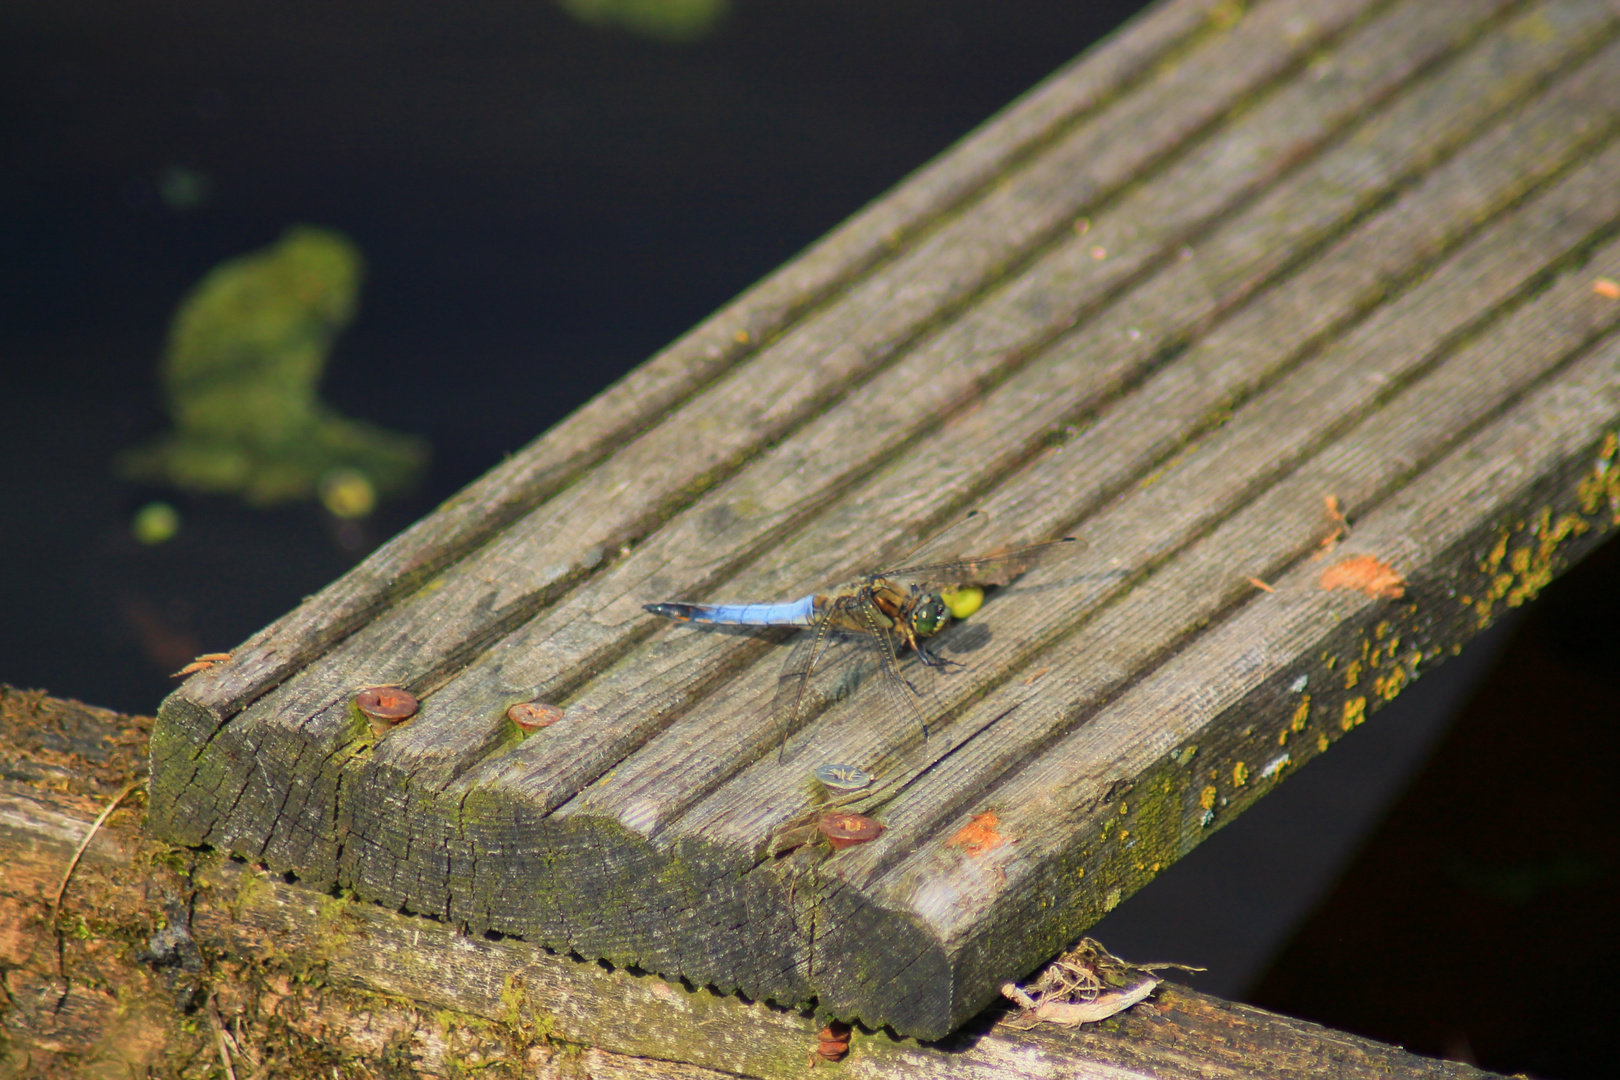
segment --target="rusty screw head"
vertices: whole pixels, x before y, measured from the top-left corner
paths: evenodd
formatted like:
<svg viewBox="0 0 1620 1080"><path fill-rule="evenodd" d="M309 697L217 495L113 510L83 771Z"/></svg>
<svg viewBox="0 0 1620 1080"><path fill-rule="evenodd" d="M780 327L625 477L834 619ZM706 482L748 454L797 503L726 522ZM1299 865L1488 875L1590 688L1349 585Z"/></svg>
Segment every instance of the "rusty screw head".
<svg viewBox="0 0 1620 1080"><path fill-rule="evenodd" d="M818 1046L814 1054L824 1060L835 1062L840 1060L847 1054L851 1036L851 1025L834 1020L818 1033Z"/></svg>
<svg viewBox="0 0 1620 1080"><path fill-rule="evenodd" d="M361 690L354 699L355 706L368 720L374 733L379 736L394 726L408 719L418 711L419 701L411 694L396 687L374 687Z"/></svg>
<svg viewBox="0 0 1620 1080"><path fill-rule="evenodd" d="M507 711L508 718L526 735L549 726L563 717L564 710L557 706L540 702L523 702L511 706Z"/></svg>
<svg viewBox="0 0 1620 1080"><path fill-rule="evenodd" d="M822 816L818 823L818 829L828 840L835 851L874 840L883 830L883 826L874 819L857 813L834 812Z"/></svg>

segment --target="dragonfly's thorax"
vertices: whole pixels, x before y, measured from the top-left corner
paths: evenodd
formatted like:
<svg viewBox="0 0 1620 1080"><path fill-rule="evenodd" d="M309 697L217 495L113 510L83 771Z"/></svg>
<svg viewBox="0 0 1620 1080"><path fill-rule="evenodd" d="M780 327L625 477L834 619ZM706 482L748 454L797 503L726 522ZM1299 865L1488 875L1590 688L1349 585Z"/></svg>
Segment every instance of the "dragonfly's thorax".
<svg viewBox="0 0 1620 1080"><path fill-rule="evenodd" d="M885 619L890 627L897 628L907 640L914 642L916 638L931 636L944 628L950 617L949 611L939 593L927 593L914 586L904 586L882 577L874 577L866 582L863 593L870 606Z"/></svg>
<svg viewBox="0 0 1620 1080"><path fill-rule="evenodd" d="M894 584L884 578L875 578L868 581L864 590L871 605L893 624L902 623L912 600L909 590Z"/></svg>

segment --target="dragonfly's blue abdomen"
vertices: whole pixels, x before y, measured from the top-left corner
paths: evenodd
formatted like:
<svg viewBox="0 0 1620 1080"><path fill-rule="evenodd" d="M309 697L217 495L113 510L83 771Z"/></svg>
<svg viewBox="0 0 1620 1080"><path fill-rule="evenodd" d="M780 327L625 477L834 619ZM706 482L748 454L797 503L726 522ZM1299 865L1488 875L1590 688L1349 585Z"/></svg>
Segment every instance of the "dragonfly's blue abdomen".
<svg viewBox="0 0 1620 1080"><path fill-rule="evenodd" d="M670 602L644 605L649 613L684 621L744 625L771 626L810 626L812 621L814 594L791 602L768 604L694 604Z"/></svg>

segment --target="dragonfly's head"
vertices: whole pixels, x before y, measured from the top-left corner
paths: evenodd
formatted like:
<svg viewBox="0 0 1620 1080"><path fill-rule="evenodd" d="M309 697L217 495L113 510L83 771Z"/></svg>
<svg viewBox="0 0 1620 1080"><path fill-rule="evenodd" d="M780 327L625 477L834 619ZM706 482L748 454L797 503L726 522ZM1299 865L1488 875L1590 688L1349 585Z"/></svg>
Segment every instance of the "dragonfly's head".
<svg viewBox="0 0 1620 1080"><path fill-rule="evenodd" d="M950 611L942 597L937 592L926 596L916 604L910 615L911 631L918 637L927 637L936 634L947 625L951 617Z"/></svg>

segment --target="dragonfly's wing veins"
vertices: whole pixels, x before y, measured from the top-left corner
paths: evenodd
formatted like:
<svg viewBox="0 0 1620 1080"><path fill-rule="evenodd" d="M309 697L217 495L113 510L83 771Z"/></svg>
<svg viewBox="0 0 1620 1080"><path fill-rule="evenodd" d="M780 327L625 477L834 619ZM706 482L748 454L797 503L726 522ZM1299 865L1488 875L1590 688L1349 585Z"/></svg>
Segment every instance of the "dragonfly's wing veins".
<svg viewBox="0 0 1620 1080"><path fill-rule="evenodd" d="M982 511L973 511L958 521L925 540L899 559L897 565L913 566L954 563L964 558L967 554L983 547L982 540L990 521L990 516ZM886 572L879 576L892 576Z"/></svg>
<svg viewBox="0 0 1620 1080"><path fill-rule="evenodd" d="M826 669L829 651L836 653L840 635L825 620L798 638L791 650L780 674L772 706L772 713L779 727L780 747L785 747L788 738L804 717L821 711L831 699L830 695L812 693L812 678L819 669Z"/></svg>
<svg viewBox="0 0 1620 1080"><path fill-rule="evenodd" d="M1037 566L1055 564L1076 556L1086 549L1085 543L1075 538L1066 539L1031 545L935 565L915 565L888 572L883 576L897 583L925 586L1004 585Z"/></svg>

